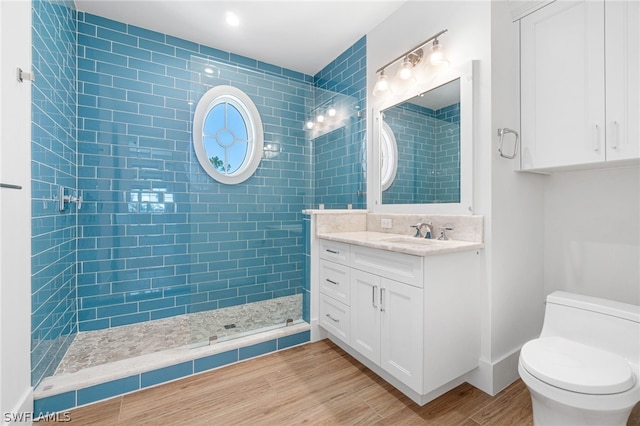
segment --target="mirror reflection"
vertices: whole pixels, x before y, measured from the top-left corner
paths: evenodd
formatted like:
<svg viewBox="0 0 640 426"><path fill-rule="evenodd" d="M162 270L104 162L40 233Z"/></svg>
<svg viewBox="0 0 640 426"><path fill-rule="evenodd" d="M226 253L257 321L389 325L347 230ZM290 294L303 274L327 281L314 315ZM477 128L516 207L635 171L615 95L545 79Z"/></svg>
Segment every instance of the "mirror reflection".
<svg viewBox="0 0 640 426"><path fill-rule="evenodd" d="M436 88L398 104L382 110L382 134L384 139L385 130L393 136L397 150L395 176L391 182L382 180L382 204L414 204L461 203L460 182L461 178L460 157L460 79L458 78ZM385 176L384 167L389 165L389 151L381 139L381 176Z"/></svg>
<svg viewBox="0 0 640 426"><path fill-rule="evenodd" d="M397 158L398 154L397 147L397 142L393 132L387 123L383 119L382 124L380 142L380 165L381 171L380 175L381 181L381 187L383 191L387 190L395 180L397 168Z"/></svg>

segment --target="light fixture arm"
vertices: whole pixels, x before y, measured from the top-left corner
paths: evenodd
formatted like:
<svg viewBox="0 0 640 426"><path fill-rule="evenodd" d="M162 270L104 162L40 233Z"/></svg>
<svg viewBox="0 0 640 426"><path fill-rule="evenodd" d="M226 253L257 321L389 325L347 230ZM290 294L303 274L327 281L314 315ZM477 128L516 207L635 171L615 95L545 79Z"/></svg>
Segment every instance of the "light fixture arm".
<svg viewBox="0 0 640 426"><path fill-rule="evenodd" d="M379 68L376 72L376 74L382 71L399 60L413 53L431 41L436 39L449 30L444 29L416 46L397 57L383 66Z"/></svg>

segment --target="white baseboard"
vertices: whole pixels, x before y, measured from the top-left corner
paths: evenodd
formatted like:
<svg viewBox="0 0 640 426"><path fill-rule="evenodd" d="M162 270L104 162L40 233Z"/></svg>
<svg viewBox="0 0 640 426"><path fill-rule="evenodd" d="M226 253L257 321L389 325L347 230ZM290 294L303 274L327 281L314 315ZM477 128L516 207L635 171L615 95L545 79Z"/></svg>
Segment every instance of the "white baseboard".
<svg viewBox="0 0 640 426"><path fill-rule="evenodd" d="M479 363L479 367L475 369L467 374L466 381L475 387L493 396L505 388L519 378L518 369L518 361L520 352L520 348L516 348L510 353L504 356L500 359L492 363L481 359Z"/></svg>
<svg viewBox="0 0 640 426"><path fill-rule="evenodd" d="M2 413L2 426L19 424L22 425L32 425L33 421L33 388L29 386L18 402L9 413Z"/></svg>
<svg viewBox="0 0 640 426"><path fill-rule="evenodd" d="M319 322L317 318L312 318L310 324L310 342L316 342L324 339L328 337L328 332L321 327L319 327Z"/></svg>

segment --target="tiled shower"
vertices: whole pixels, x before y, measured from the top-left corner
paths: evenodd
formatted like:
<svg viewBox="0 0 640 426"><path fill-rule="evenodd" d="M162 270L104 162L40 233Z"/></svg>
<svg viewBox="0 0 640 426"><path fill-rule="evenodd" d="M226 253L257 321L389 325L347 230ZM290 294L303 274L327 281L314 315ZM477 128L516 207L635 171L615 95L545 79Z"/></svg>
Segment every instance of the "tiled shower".
<svg viewBox="0 0 640 426"><path fill-rule="evenodd" d="M76 334L298 294L309 295L304 273L305 257L302 230L302 210L324 203L327 208L364 207L365 119L355 112L346 126L312 141L303 125L315 104L318 91L339 93L354 97L356 109L365 110L365 38L359 40L314 77L142 28L75 11L73 2L33 1L33 46L34 70L39 77L34 84L32 160L33 203L32 296L32 381L34 385L53 373ZM191 144L191 121L195 103L208 86L227 83L247 91L261 112L265 134L265 154L255 175L243 184L228 187L212 180L200 169ZM65 194L82 197L82 203L65 203L64 211L59 210L59 186L65 187ZM217 70L211 78L199 68L203 63Z"/></svg>

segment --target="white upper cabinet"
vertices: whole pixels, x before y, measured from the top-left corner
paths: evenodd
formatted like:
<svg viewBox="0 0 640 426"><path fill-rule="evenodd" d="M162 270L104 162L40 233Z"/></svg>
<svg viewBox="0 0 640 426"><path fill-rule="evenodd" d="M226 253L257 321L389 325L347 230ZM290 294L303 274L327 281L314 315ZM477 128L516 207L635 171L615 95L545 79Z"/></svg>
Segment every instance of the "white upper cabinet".
<svg viewBox="0 0 640 426"><path fill-rule="evenodd" d="M521 22L521 67L522 165L523 169L545 168L570 164L590 163L604 160L604 106L605 102L604 81L604 6L602 2L555 2L523 18Z"/></svg>
<svg viewBox="0 0 640 426"><path fill-rule="evenodd" d="M606 161L637 158L639 153L638 66L640 39L638 31L639 17L637 2L599 1L554 2L521 19L520 55L521 59L521 129L522 137L521 166L523 170L557 168L590 164L602 164Z"/></svg>
<svg viewBox="0 0 640 426"><path fill-rule="evenodd" d="M606 69L606 109L605 113L607 133L606 160L612 160L638 158L640 154L640 16L640 1L607 1L605 5L605 15L606 43L605 47Z"/></svg>

